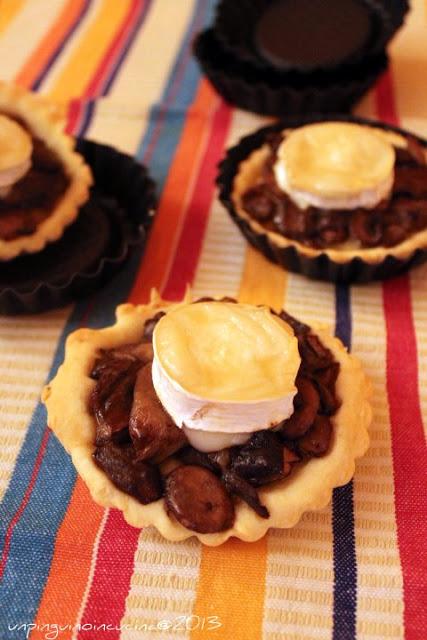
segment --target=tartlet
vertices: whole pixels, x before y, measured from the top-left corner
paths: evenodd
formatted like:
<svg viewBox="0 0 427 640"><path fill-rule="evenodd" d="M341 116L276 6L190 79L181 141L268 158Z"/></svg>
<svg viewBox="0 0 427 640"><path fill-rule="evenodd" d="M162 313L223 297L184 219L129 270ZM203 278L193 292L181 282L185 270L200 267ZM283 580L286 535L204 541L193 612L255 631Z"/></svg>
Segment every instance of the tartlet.
<svg viewBox="0 0 427 640"><path fill-rule="evenodd" d="M116 325L102 330L80 329L67 339L65 360L56 376L44 389L42 397L48 412L48 423L70 455L77 470L88 486L94 500L101 505L120 509L128 522L135 527L154 525L168 540L182 540L194 535L205 544L215 546L234 536L247 541L258 540L271 527L292 528L306 510L322 509L330 501L333 488L348 483L354 472L355 460L365 452L369 442L367 430L371 420L370 387L359 362L323 327L308 327L285 313L277 314L265 308L260 310L297 342L302 364L296 382L298 394L294 399L294 413L282 423L250 435L250 440L215 453L205 453L189 445L182 430L176 426L159 401L151 380L153 331L157 350L160 322L197 303L212 311L212 305L221 304L221 313L236 302L229 299L218 301L208 298L192 302L190 294L179 304L162 301L154 292L150 304L135 306L128 304L118 307Z"/></svg>
<svg viewBox="0 0 427 640"><path fill-rule="evenodd" d="M363 282L395 276L427 259L427 167L425 151L425 141L403 130L376 122L353 117L335 116L325 123L320 117L284 121L271 127L266 127L242 139L227 155L221 164L218 179L221 200L247 239L268 258L289 270L303 273L309 277L342 282ZM273 170L277 162L277 151L295 132L329 126L335 123L340 127L359 127L361 133L368 132L380 137L393 149L396 158L391 192L375 205L354 204L353 209L336 209L320 204L301 208L278 184ZM253 189L271 202L271 211L260 216L248 197ZM319 149L320 162L323 152Z"/></svg>
<svg viewBox="0 0 427 640"><path fill-rule="evenodd" d="M340 112L346 111L372 86L388 64L386 46L401 25L409 4L404 0L396 0L392 6L389 2L373 0L306 0L302 1L294 0L222 0L218 5L214 23L196 38L194 52L204 72L220 95L241 108L261 114L277 116Z"/></svg>
<svg viewBox="0 0 427 640"><path fill-rule="evenodd" d="M29 153L25 157L22 150L15 149L16 160L23 169L23 174L15 171L14 181L2 187L0 199L0 260L8 261L24 253L40 252L47 244L60 238L65 228L75 220L82 204L88 199L92 178L91 171L80 155L74 151L74 140L61 131L58 120L58 112L38 97L17 86L0 82L0 113L3 122L10 124L2 130L12 146L16 137L11 128L20 130L21 136L29 140Z"/></svg>

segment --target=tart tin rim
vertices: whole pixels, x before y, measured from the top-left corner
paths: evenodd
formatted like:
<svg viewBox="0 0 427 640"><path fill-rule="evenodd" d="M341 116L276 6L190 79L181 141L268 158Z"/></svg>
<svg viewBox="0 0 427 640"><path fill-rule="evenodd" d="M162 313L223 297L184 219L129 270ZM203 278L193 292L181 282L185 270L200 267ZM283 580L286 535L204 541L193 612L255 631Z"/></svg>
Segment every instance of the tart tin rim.
<svg viewBox="0 0 427 640"><path fill-rule="evenodd" d="M400 0L398 7L391 8L385 0L360 0L367 7L371 24L375 23L377 33L373 30L366 42L355 51L336 61L309 64L299 63L295 61L276 65L256 51L256 43L252 43L253 51L248 43L248 35L238 42L231 41L228 35L232 32L236 33L236 25L227 24L234 14L230 9L235 6L235 0L231 4L230 0L221 0L217 7L213 26L218 40L225 51L236 57L240 61L251 65L259 71L274 70L280 74L285 74L290 72L305 75L320 73L325 74L339 71L348 72L368 59L380 54L387 46L403 23L409 7L407 0ZM248 18L253 21L260 18L271 3L260 0L259 4L265 3L265 9L262 9L259 16L254 15L255 11ZM245 28L249 30L255 27L256 23ZM250 11L251 2L245 4ZM255 30L251 37L255 41Z"/></svg>
<svg viewBox="0 0 427 640"><path fill-rule="evenodd" d="M98 288L98 282L103 276L105 271L112 268L111 278L115 274L116 270L127 258L131 249L145 242L147 234L155 215L155 182L150 176L146 167L131 156L118 150L113 146L82 138L76 138L76 151L82 155L95 174L92 164L93 160L85 155L93 153L105 157L107 153L114 157L114 162L128 162L138 171L138 175L141 181L141 208L140 221L136 221L124 230L121 245L117 247L118 253L111 255L102 255L95 263L81 271L72 272L57 282L52 282L41 280L35 284L34 288L22 290L18 287L10 286L6 284L0 288L0 315L19 315L27 313L38 313L60 307L70 303L83 295L88 295L92 289L88 289L88 283L92 283L93 289ZM73 287L83 290L82 294L70 292ZM95 180L92 189L96 189L99 184L99 180ZM131 221L127 214L126 207L123 207L127 220Z"/></svg>
<svg viewBox="0 0 427 640"><path fill-rule="evenodd" d="M232 199L233 184L240 163L246 159L250 153L261 146L267 134L310 123L325 121L325 116L318 114L283 119L276 123L261 128L252 133L241 138L237 144L228 149L225 156L218 165L219 172L216 179L216 183L219 189L219 199L248 242L261 252L266 258L286 269L316 279L345 283L362 283L394 277L427 260L427 248L417 248L404 260L387 253L379 263L372 264L365 262L362 257L356 256L343 263L334 262L324 250L314 257L302 254L294 245L279 247L272 242L266 233L257 233L246 220L237 214ZM423 147L427 148L427 140L402 128L372 119L340 114L331 114L328 119L338 121L369 125L395 132L404 136L412 135Z"/></svg>
<svg viewBox="0 0 427 640"><path fill-rule="evenodd" d="M325 79L315 81L308 76L301 76L303 82L301 86L295 86L295 74L278 74L272 69L270 73L278 83L277 87L270 83L255 69L239 61L222 49L221 43L217 41L214 29L210 28L199 33L193 42L193 52L203 72L217 92L227 101L243 109L264 115L269 115L284 118L286 114L311 113L331 113L339 110L343 112L349 109L353 103L366 93L388 66L388 57L385 51L359 65L353 67L345 79L338 72ZM226 59L226 63L219 63L217 57L212 56L212 45ZM254 77L249 79L246 77L249 71Z"/></svg>

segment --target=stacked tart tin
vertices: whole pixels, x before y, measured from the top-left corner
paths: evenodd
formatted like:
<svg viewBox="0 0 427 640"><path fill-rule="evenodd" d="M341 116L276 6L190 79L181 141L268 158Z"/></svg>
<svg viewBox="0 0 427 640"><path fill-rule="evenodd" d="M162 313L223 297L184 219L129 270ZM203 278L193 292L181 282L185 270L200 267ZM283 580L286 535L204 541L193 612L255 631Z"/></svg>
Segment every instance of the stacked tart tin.
<svg viewBox="0 0 427 640"><path fill-rule="evenodd" d="M389 63L385 48L403 21L408 8L407 0L268 0L223 0L219 3L214 25L200 34L194 44L195 54L204 72L218 92L228 101L244 109L267 115L290 115L313 112L324 113L347 111L373 84Z"/></svg>

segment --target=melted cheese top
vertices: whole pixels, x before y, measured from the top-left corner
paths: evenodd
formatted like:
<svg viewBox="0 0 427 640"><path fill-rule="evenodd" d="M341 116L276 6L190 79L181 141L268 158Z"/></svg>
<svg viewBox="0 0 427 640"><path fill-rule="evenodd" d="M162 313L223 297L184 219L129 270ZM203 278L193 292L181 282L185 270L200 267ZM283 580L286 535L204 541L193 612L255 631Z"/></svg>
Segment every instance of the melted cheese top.
<svg viewBox="0 0 427 640"><path fill-rule="evenodd" d="M165 315L157 324L153 336L155 358L172 383L177 385L189 395L220 402L254 402L284 397L296 393L295 380L300 364L297 340L291 328L267 308L248 305L222 302L202 302L181 306Z"/></svg>
<svg viewBox="0 0 427 640"><path fill-rule="evenodd" d="M32 153L32 142L31 137L28 132L15 121L4 115L0 115L0 171L11 169L28 162Z"/></svg>
<svg viewBox="0 0 427 640"><path fill-rule="evenodd" d="M351 123L337 122L322 122L301 127L294 130L287 136L278 149L277 162L285 171L288 188L330 198L354 197L364 191L372 191L390 182L393 177L395 158L395 152L393 146L385 136L379 135L370 127Z"/></svg>

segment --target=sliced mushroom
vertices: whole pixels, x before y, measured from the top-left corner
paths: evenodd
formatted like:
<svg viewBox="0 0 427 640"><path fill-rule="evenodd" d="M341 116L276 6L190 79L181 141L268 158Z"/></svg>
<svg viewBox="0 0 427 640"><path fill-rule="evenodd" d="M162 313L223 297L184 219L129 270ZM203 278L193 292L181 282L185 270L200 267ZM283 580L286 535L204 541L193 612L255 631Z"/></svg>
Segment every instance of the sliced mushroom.
<svg viewBox="0 0 427 640"><path fill-rule="evenodd" d="M259 221L267 221L273 218L277 211L280 205L278 200L267 184L260 184L251 188L242 195L242 206L253 218Z"/></svg>
<svg viewBox="0 0 427 640"><path fill-rule="evenodd" d="M231 469L240 476L255 486L257 486L274 481L283 477L283 445L278 434L270 430L264 430L255 433L252 437L249 442L241 447L236 447L232 452Z"/></svg>
<svg viewBox="0 0 427 640"><path fill-rule="evenodd" d="M151 318L147 319L144 325L143 334L143 340L151 343L154 329L159 320L165 315L166 312L160 311Z"/></svg>
<svg viewBox="0 0 427 640"><path fill-rule="evenodd" d="M173 454L188 442L182 430L177 427L170 416L164 409L156 394L152 381L152 367L150 363L142 367L137 376L134 391L132 408L129 423L129 431L139 460L154 460L158 462Z"/></svg>
<svg viewBox="0 0 427 640"><path fill-rule="evenodd" d="M167 476L165 484L165 499L167 511L173 515L181 524L191 530L201 533L215 533L229 529L234 523L234 504L221 481L215 474L203 467L190 465L183 465L176 468Z"/></svg>
<svg viewBox="0 0 427 640"><path fill-rule="evenodd" d="M128 432L129 419L132 405L134 387L137 374L140 365L139 361L124 360L115 362L110 368L103 371L99 378L91 396L91 407L97 423L96 436L96 445L104 444L112 440L116 441L126 439Z"/></svg>
<svg viewBox="0 0 427 640"><path fill-rule="evenodd" d="M301 453L313 457L318 457L323 455L328 451L332 434L332 425L328 417L318 415L316 418L312 427L302 438L298 440L298 448Z"/></svg>
<svg viewBox="0 0 427 640"><path fill-rule="evenodd" d="M314 371L318 369L323 369L330 365L333 361L332 352L324 346L316 335L311 333L308 333L300 337L298 345L304 368Z"/></svg>
<svg viewBox="0 0 427 640"><path fill-rule="evenodd" d="M260 502L257 490L248 482L231 470L226 470L223 476L223 480L228 491L237 496L247 503L261 518L268 518L270 514L267 508Z"/></svg>
<svg viewBox="0 0 427 640"><path fill-rule="evenodd" d="M383 217L381 213L376 213L372 211L358 210L351 217L351 221L350 226L352 235L359 240L363 247L374 247L381 243L383 231L382 226Z"/></svg>
<svg viewBox="0 0 427 640"><path fill-rule="evenodd" d="M142 365L152 361L154 356L152 344L139 342L125 345L109 350L101 350L100 356L95 363L95 365L91 372L91 378L98 379L106 371L112 370L116 368L120 369L125 361L134 362L139 361Z"/></svg>
<svg viewBox="0 0 427 640"><path fill-rule="evenodd" d="M143 504L147 504L157 500L162 496L162 482L159 470L156 466L148 463L136 461L132 446L120 447L110 443L96 449L93 456L95 462L106 474L116 487L128 494L134 497Z"/></svg>
<svg viewBox="0 0 427 640"><path fill-rule="evenodd" d="M394 190L394 194L397 195L403 194L418 198L427 198L427 165L418 165L416 166L406 166L396 167L395 171Z"/></svg>
<svg viewBox="0 0 427 640"><path fill-rule="evenodd" d="M308 333L310 331L310 327L304 323L301 322L283 310L279 313L279 317L291 326L297 336Z"/></svg>
<svg viewBox="0 0 427 640"><path fill-rule="evenodd" d="M298 376L296 383L298 390L297 396L295 397L294 404L295 408L293 413L290 418L283 422L282 427L282 433L284 438L293 440L300 437L306 433L313 423L319 410L320 401L319 396L313 383L307 377Z"/></svg>
<svg viewBox="0 0 427 640"><path fill-rule="evenodd" d="M296 452L289 448L285 446L283 450L283 471L284 477L288 476L292 472L293 465L301 461L300 456Z"/></svg>

